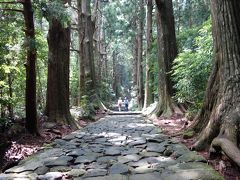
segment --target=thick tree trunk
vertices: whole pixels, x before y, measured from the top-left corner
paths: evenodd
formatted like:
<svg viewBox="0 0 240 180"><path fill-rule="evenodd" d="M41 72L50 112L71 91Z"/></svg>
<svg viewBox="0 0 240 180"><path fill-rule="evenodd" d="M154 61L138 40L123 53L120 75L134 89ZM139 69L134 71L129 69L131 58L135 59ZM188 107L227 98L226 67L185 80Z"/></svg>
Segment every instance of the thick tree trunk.
<svg viewBox="0 0 240 180"><path fill-rule="evenodd" d="M47 97L46 112L48 116L50 121L58 122L58 123L70 125L76 129L77 125L72 117L71 117L69 109L69 74L70 52L70 27L63 27L60 21L54 18L49 22L48 43L49 47L48 66L48 72L47 93Z"/></svg>
<svg viewBox="0 0 240 180"><path fill-rule="evenodd" d="M240 76L239 72L240 68L240 16L239 12L240 8L239 2L236 0L227 1L229 0L211 0L211 6L213 27L214 47L215 58L213 70L209 79L202 109L194 124L194 130L197 132L201 132L195 144L195 149L200 150L205 149L211 145L211 152L222 149L225 153L228 156L240 166L240 152L238 148L239 142L239 124L240 116L239 112L240 102L240 93L239 89L240 85Z"/></svg>
<svg viewBox="0 0 240 180"><path fill-rule="evenodd" d="M82 92L81 99L81 104L83 108L84 108L88 115L87 116L91 117L91 114L94 113L93 103L94 104L98 103L97 92L96 77L95 73L94 56L94 48L93 44L94 38L93 38L95 27L95 23L96 19L95 17L91 17L91 8L90 4L91 4L89 0L83 0L78 2L79 6L81 5L81 21L79 26L83 26L78 28L82 29L80 31L80 36L79 40L80 46L80 53L82 53L81 57L80 70L85 73L84 74L80 73L82 74L80 79L82 83L81 82L81 86L85 86L80 89Z"/></svg>
<svg viewBox="0 0 240 180"><path fill-rule="evenodd" d="M151 66L150 61L150 56L152 44L152 15L153 7L152 0L147 0L147 31L146 35L147 41L146 61L146 68L145 87L144 104L144 108L146 108L153 102L151 102L150 79L150 64Z"/></svg>
<svg viewBox="0 0 240 180"><path fill-rule="evenodd" d="M159 81L159 100L157 108L155 112L156 116L170 116L174 113L179 111L179 110L171 98L173 94L173 84L170 77L171 76L170 72L172 67L172 63L177 55L176 37L175 34L174 19L173 12L172 1L168 0L164 0L160 1L156 0L157 8L157 13L158 45L158 49Z"/></svg>
<svg viewBox="0 0 240 180"><path fill-rule="evenodd" d="M37 116L36 95L36 65L37 53L35 39L35 32L33 16L33 12L31 0L25 0L23 4L23 10L25 25L25 33L27 44L27 48L26 46L27 52L26 73L26 94L25 98L26 118L26 129L32 134L38 134Z"/></svg>
<svg viewBox="0 0 240 180"><path fill-rule="evenodd" d="M85 85L87 93L88 92L89 92L88 95L91 95L96 93L96 80L95 73L94 56L93 41L93 37L95 24L96 23L92 22L91 16L91 12L90 1L88 0L82 0L82 11L84 19L84 22L85 34L83 42L84 50L84 54L85 72L85 76L86 80L85 81L86 85Z"/></svg>
<svg viewBox="0 0 240 180"><path fill-rule="evenodd" d="M95 57L96 63L96 82L100 82L98 84L98 86L97 90L98 88L101 92L101 85L102 80L103 60L103 56L101 52L102 46L102 19L101 15L98 11L100 8L101 1L97 0L95 2L94 9L92 15L92 22L93 22L95 26L94 39L94 51L96 55ZM100 93L100 92L98 93L99 95Z"/></svg>
<svg viewBox="0 0 240 180"><path fill-rule="evenodd" d="M137 60L138 67L137 73L138 89L138 108L141 110L143 108L144 100L144 91L143 74L143 38L144 14L144 4L143 0L140 0L139 4L140 6L140 15L139 19L138 34L138 62Z"/></svg>

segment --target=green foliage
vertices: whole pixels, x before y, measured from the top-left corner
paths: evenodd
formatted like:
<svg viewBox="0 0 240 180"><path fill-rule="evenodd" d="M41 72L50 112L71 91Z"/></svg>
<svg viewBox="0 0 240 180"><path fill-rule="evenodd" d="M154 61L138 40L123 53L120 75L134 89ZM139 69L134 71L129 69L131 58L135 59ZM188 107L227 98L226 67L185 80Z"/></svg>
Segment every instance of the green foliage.
<svg viewBox="0 0 240 180"><path fill-rule="evenodd" d="M0 32L0 90L1 94L0 95L0 103L2 110L6 110L8 106L16 105L18 101L22 97L22 89L20 88L18 83L15 83L16 79L22 79L21 73L22 69L24 72L23 66L23 62L21 61L23 57L24 51L22 47L24 39L24 32L19 30L16 26L23 26L23 22L20 15L15 13L10 12L6 12L2 14L0 26L1 31ZM13 91L11 94L11 90ZM18 93L15 92L20 92ZM21 91L21 96L20 94Z"/></svg>
<svg viewBox="0 0 240 180"><path fill-rule="evenodd" d="M109 105L111 104L107 104L111 102L114 100L114 96L112 92L113 92L112 87L106 82L101 82L100 87L101 91L99 93L100 98L104 103L104 104Z"/></svg>
<svg viewBox="0 0 240 180"><path fill-rule="evenodd" d="M59 20L64 27L67 27L69 24L71 20L70 11L67 7L66 4L62 3L65 1L59 0L54 0L50 1L46 0L34 0L34 2L33 4L36 11L37 16L41 19L43 17L47 19L50 23L53 19L55 19Z"/></svg>
<svg viewBox="0 0 240 180"><path fill-rule="evenodd" d="M45 97L47 77L47 57L48 49L46 36L42 30L37 27L43 27L38 24L38 21L36 21L36 41L28 40L25 39L25 35L23 30L24 26L23 14L9 11L2 13L0 27L1 28L0 35L0 93L0 104L2 109L7 110L11 105L13 108L14 114L23 117L25 116L24 108L25 110L25 68L24 64L26 63L26 47L33 48L37 47L37 101L39 106L41 106L41 110L43 109Z"/></svg>
<svg viewBox="0 0 240 180"><path fill-rule="evenodd" d="M175 83L175 87L177 91L175 96L176 100L180 103L191 103L191 111L197 110L202 104L203 97L205 92L207 80L209 76L211 69L211 65L213 53L213 44L211 30L211 20L209 20L204 23L202 27L198 30L197 35L194 35L194 48L190 49L183 47L184 49L174 61L173 73L172 77Z"/></svg>
<svg viewBox="0 0 240 180"><path fill-rule="evenodd" d="M36 31L36 39L37 57L36 69L37 75L37 103L39 111L44 111L46 100L47 83L47 79L48 55L48 48L46 36L43 31L39 28L37 28Z"/></svg>
<svg viewBox="0 0 240 180"><path fill-rule="evenodd" d="M177 39L178 51L181 52L188 50L190 50L194 51L197 47L195 38L198 37L199 33L199 31L201 27L197 26L189 29L184 29L181 33L177 35Z"/></svg>
<svg viewBox="0 0 240 180"><path fill-rule="evenodd" d="M132 77L133 53L132 49L133 47L134 38L136 34L136 20L139 14L138 7L138 1L116 0L108 3L104 3L102 9L103 20L104 24L103 24L105 35L106 40L106 44L108 44L107 52L111 58L107 59L111 62L115 51L116 63L116 67L123 66L122 70L117 69L115 73L120 73L115 76L119 77L116 83L116 89L118 90L114 89L116 96L126 96L126 89L129 89L130 85L131 75ZM105 81L109 85L100 85L103 90L107 87L109 88L111 83L114 81L113 76L107 76ZM108 70L113 70L112 63L108 63ZM110 88L109 90L105 89L108 93L112 94Z"/></svg>
<svg viewBox="0 0 240 180"><path fill-rule="evenodd" d="M208 0L173 0L174 13L175 19L175 23L177 31L178 34L180 32L178 31L184 29L187 27L192 29L192 27L197 26L201 26L202 22L203 23L209 18L210 14L210 1Z"/></svg>
<svg viewBox="0 0 240 180"><path fill-rule="evenodd" d="M72 53L70 64L70 96L71 102L70 100L71 105L76 106L77 106L79 102L76 102L80 100L78 99L79 93L79 67L78 63L79 63L76 57L78 55L74 53Z"/></svg>
<svg viewBox="0 0 240 180"><path fill-rule="evenodd" d="M12 125L12 121L10 119L6 118L0 118L0 127L3 128L4 126L4 128L8 127Z"/></svg>
<svg viewBox="0 0 240 180"><path fill-rule="evenodd" d="M154 42L153 40L150 56L150 71L152 75L153 73L154 78L150 78L149 81L150 85L153 85L153 90L155 98L158 98L158 82L159 84L158 79L158 59L157 55L158 57L157 46L157 40L156 37Z"/></svg>

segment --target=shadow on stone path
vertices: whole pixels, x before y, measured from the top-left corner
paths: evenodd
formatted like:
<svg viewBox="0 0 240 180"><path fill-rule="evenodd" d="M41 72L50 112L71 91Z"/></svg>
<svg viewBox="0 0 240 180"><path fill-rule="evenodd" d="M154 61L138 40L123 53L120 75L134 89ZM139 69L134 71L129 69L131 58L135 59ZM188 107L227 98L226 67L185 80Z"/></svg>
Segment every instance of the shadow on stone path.
<svg viewBox="0 0 240 180"><path fill-rule="evenodd" d="M91 124L80 130L74 132L66 136L62 139L55 140L51 147L46 147L34 155L20 162L19 165L5 171L5 173L0 175L0 180L4 179L32 179L51 180L55 179L98 180L168 180L202 179L211 180L223 179L219 174L206 164L206 160L202 156L198 155L194 152L190 151L183 145L176 142L176 141L161 133L161 131L150 122L145 120L139 115L112 115L104 118L95 123Z"/></svg>

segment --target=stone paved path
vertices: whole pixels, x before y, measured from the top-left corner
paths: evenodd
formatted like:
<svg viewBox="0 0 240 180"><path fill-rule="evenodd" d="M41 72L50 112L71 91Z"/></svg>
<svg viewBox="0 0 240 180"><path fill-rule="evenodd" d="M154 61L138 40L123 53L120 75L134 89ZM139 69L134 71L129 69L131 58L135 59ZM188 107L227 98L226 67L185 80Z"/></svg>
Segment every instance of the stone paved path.
<svg viewBox="0 0 240 180"><path fill-rule="evenodd" d="M113 116L107 116L97 122L90 125L67 136L62 139L55 140L51 147L47 147L36 154L20 162L19 165L7 170L4 174L0 174L0 180L4 179L30 179L51 180L55 179L98 180L168 180L202 179L211 180L224 179L207 164L206 160L194 152L189 151L185 146L176 142L176 141L161 133L160 129L156 128L152 123L145 120L139 115L115 115Z"/></svg>

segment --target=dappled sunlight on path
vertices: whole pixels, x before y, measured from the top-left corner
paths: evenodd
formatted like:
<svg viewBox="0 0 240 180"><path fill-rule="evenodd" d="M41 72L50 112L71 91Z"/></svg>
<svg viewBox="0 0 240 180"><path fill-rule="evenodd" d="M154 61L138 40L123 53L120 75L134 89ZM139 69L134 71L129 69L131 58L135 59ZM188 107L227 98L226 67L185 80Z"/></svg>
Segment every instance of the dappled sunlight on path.
<svg viewBox="0 0 240 180"><path fill-rule="evenodd" d="M5 174L0 174L0 179L11 179L15 177L35 179L61 179L68 178L72 179L105 180L123 180L128 179L135 180L148 179L146 180L171 179L222 179L211 167L206 164L206 160L201 156L194 152L189 151L184 145L180 144L174 139L169 138L167 135L162 134L160 129L154 126L150 121L146 120L140 115L110 115L101 119L97 122L88 125L84 128L68 135L61 139L55 140L53 144L40 151L26 160L22 161L19 165L5 171Z"/></svg>

